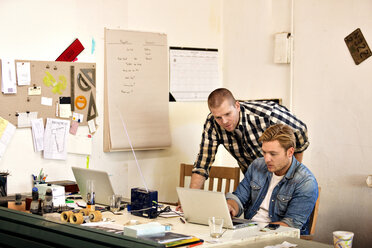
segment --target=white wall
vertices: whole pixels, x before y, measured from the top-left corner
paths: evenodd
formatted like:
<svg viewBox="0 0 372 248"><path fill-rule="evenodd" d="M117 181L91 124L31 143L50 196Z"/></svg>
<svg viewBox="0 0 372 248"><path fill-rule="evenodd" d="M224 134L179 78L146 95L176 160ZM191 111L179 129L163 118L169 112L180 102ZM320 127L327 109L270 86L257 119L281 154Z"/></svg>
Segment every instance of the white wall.
<svg viewBox="0 0 372 248"><path fill-rule="evenodd" d="M354 247L370 247L372 224L372 189L367 187L365 181L368 174L372 174L372 164L369 157L372 137L372 120L370 106L370 100L372 96L371 73L371 58L356 66L353 61L343 39L358 27L361 29L370 47L372 43L371 15L372 11L372 2L367 0L350 1L326 0L294 0L294 77L293 112L309 126L310 148L304 153L304 162L313 172L322 188L315 240L332 243L332 232L336 230L347 230L355 232ZM290 0L248 0L224 1L223 9L224 55L224 80L231 90L242 98L283 97L283 103L288 107L290 72L290 66L273 64L273 34L277 32L290 31Z"/></svg>
<svg viewBox="0 0 372 248"><path fill-rule="evenodd" d="M162 32L168 34L168 45L173 46L208 47L221 49L221 1L210 0L201 2L196 0L160 1L139 0L131 1L112 0L102 1L72 0L63 2L42 0L26 1L15 1L7 0L0 2L0 31L2 35L0 42L0 57L12 57L18 59L47 60L55 60L58 56L75 38L79 38L86 48L78 57L81 62L95 62L97 66L97 105L99 115L97 119L98 130L93 139L93 153L90 159L90 168L107 171L111 177L114 189L118 193L130 197L130 187L143 187L132 153L128 152L103 153L103 71L104 27L157 32ZM193 163L196 157L201 136L202 125L208 112L206 104L202 102L188 103L170 103L170 124L172 140L172 147L164 150L142 151L135 152L148 187L159 191L159 201L176 202L177 198L175 188L178 184L179 176L179 166L181 162ZM11 175L8 179L8 193L31 192L31 174L39 172L42 167L50 180L74 179L70 166L86 167L86 156L69 154L67 161L44 160L41 154L33 152L30 129L18 129L0 163L0 171L9 170ZM96 51L91 55L92 37L96 42Z"/></svg>
<svg viewBox="0 0 372 248"><path fill-rule="evenodd" d="M308 125L311 135L311 143L306 160L317 176L319 183L322 188L317 239L325 241L331 239L330 232L338 229L355 231L355 247L369 247L372 240L371 234L372 226L372 189L367 187L365 182L367 175L372 174L372 163L370 159L372 134L372 121L370 103L372 97L371 70L372 62L371 58L356 66L343 39L356 29L360 28L371 48L372 41L372 2L367 0L341 1L327 1L296 1L295 8L295 74L294 107L296 112L301 114Z"/></svg>

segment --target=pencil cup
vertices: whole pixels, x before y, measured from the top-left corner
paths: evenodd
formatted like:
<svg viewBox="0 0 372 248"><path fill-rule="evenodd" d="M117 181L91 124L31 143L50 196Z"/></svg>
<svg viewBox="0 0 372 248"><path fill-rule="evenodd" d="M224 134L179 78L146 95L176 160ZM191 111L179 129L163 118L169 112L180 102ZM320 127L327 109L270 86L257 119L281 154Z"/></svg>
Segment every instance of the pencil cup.
<svg viewBox="0 0 372 248"><path fill-rule="evenodd" d="M353 232L341 231L337 231L333 232L334 247L337 248L351 248L354 234Z"/></svg>
<svg viewBox="0 0 372 248"><path fill-rule="evenodd" d="M224 220L223 218L209 217L208 221L210 229L210 236L213 238L220 238L222 236L223 230L223 226Z"/></svg>

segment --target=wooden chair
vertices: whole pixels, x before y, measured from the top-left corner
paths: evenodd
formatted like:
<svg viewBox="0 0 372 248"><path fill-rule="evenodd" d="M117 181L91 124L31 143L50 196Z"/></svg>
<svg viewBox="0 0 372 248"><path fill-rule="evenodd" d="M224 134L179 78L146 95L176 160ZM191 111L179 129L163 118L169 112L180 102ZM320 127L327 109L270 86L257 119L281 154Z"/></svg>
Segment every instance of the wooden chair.
<svg viewBox="0 0 372 248"><path fill-rule="evenodd" d="M218 192L222 192L222 183L224 178L226 182L225 184L225 188L224 192L226 193L230 191L230 184L232 179L234 182L233 190L237 190L236 189L239 184L240 180L240 168L238 167L230 167L212 166L209 175L209 183L208 190L211 191L213 190L214 182L214 178L218 178L217 189ZM193 166L192 164L187 164L181 163L180 168L180 181L179 186L184 188L185 184L185 177L188 176L192 176L192 172Z"/></svg>
<svg viewBox="0 0 372 248"><path fill-rule="evenodd" d="M309 228L310 232L309 235L301 235L300 238L303 239L308 240L312 240L314 236L315 232L315 230L317 219L318 214L319 204L320 197L321 187L318 187L318 197L313 210L310 216L309 224Z"/></svg>

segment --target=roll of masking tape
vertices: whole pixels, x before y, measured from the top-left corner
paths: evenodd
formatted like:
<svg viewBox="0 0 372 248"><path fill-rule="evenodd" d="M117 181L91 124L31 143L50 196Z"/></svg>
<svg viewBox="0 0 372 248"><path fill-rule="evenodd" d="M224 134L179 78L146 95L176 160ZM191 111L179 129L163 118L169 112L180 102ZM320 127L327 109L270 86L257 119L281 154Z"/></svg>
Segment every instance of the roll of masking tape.
<svg viewBox="0 0 372 248"><path fill-rule="evenodd" d="M60 217L61 221L65 222L69 222L70 216L74 213L71 211L65 211L63 212L62 212Z"/></svg>
<svg viewBox="0 0 372 248"><path fill-rule="evenodd" d="M89 209L80 209L79 213L82 213L84 217L85 216L88 216L90 211Z"/></svg>
<svg viewBox="0 0 372 248"><path fill-rule="evenodd" d="M84 217L82 213L80 212L78 213L73 213L70 217L70 223L75 224L82 224L84 221Z"/></svg>
<svg viewBox="0 0 372 248"><path fill-rule="evenodd" d="M92 211L89 213L90 221L93 222L98 222L102 220L102 213L99 211Z"/></svg>
<svg viewBox="0 0 372 248"><path fill-rule="evenodd" d="M366 180L367 185L368 187L372 187L372 175L369 175Z"/></svg>

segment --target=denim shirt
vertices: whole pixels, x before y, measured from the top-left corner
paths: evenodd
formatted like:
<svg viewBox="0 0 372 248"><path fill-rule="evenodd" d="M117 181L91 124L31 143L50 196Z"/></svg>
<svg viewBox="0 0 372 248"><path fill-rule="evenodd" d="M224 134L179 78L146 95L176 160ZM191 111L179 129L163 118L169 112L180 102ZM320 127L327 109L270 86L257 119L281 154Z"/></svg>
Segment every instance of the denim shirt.
<svg viewBox="0 0 372 248"><path fill-rule="evenodd" d="M280 221L286 223L288 226L300 229L302 234L308 234L307 226L309 217L315 205L318 195L318 187L317 182L314 176L306 166L296 160L293 155L291 165L286 174L274 189L271 195L269 209L269 216L272 222ZM256 214L259 209L261 204L265 197L272 177L272 173L268 171L264 158L256 158L248 168L244 178L234 192L226 194L226 198L235 200L239 206L239 211L237 216L239 216L244 212L244 219L250 219Z"/></svg>

